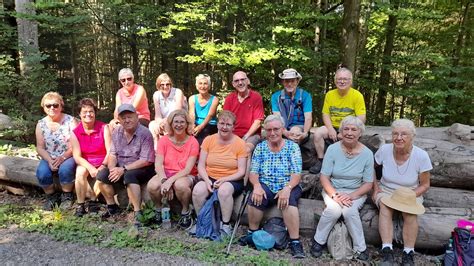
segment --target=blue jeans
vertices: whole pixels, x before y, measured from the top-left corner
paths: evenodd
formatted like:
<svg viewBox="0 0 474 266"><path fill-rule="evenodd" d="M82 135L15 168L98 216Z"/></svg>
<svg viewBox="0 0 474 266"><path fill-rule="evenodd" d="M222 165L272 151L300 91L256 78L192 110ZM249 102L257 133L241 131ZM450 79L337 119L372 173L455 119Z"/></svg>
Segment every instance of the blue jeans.
<svg viewBox="0 0 474 266"><path fill-rule="evenodd" d="M75 174L76 164L72 156L63 162L59 167L58 171L59 180L61 185L65 185L73 183L75 178ZM39 183L41 187L47 187L53 184L53 172L50 168L48 162L45 160L40 160L36 173L37 178Z"/></svg>

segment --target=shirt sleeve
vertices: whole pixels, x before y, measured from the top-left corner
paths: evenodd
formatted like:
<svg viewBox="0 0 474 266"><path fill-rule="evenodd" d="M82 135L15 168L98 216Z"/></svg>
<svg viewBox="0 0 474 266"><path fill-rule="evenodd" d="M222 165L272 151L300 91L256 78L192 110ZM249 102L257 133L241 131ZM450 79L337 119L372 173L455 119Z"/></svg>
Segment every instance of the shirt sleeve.
<svg viewBox="0 0 474 266"><path fill-rule="evenodd" d="M335 158L336 149L337 145L335 144L331 145L330 145L325 154L322 165L321 172L323 174L329 177L331 177L331 176L333 172L335 162Z"/></svg>
<svg viewBox="0 0 474 266"><path fill-rule="evenodd" d="M292 144L291 148L290 169L291 173L294 174L301 174L302 170L302 161L301 152L299 147L296 143L290 142ZM290 140L286 140L284 141L288 141Z"/></svg>
<svg viewBox="0 0 474 266"><path fill-rule="evenodd" d="M195 157L199 156L199 144L197 140L194 136L189 137L191 138L192 144L191 142L191 147L190 156L197 156Z"/></svg>
<svg viewBox="0 0 474 266"><path fill-rule="evenodd" d="M384 145L382 145L377 151L375 154L374 158L376 163L379 165L383 165L383 154L386 146Z"/></svg>
<svg viewBox="0 0 474 266"><path fill-rule="evenodd" d="M209 153L209 148L211 140L211 139L213 135L210 135L206 137L203 141L201 145L201 149L206 152Z"/></svg>
<svg viewBox="0 0 474 266"><path fill-rule="evenodd" d="M356 97L355 104L355 114L358 115L362 115L366 114L366 109L365 102L363 96L360 92L358 92Z"/></svg>
<svg viewBox="0 0 474 266"><path fill-rule="evenodd" d="M248 156L245 141L244 141L239 138L238 148L237 153L237 158L247 158Z"/></svg>
<svg viewBox="0 0 474 266"><path fill-rule="evenodd" d="M263 120L264 118L264 112L263 101L261 95L256 92L254 92L256 95L256 102L255 106L253 110L253 121L258 120Z"/></svg>
<svg viewBox="0 0 474 266"><path fill-rule="evenodd" d="M328 97L329 92L327 93L326 94L324 100L322 112L324 114L330 115L329 106L330 108L329 103L329 95Z"/></svg>
<svg viewBox="0 0 474 266"><path fill-rule="evenodd" d="M153 142L153 138L151 134L148 130L149 129L144 129L146 130L146 132L143 136L140 153L140 159L150 162L155 162L155 154Z"/></svg>
<svg viewBox="0 0 474 266"><path fill-rule="evenodd" d="M374 161L372 153L368 148L364 148L366 155L367 158L366 163L364 167L363 174L363 182L370 183L368 182L373 182L373 181Z"/></svg>
<svg viewBox="0 0 474 266"><path fill-rule="evenodd" d="M223 110L226 110L231 111L231 107L230 109L231 104L230 101L231 101L230 99L232 94L229 94L224 100Z"/></svg>
<svg viewBox="0 0 474 266"><path fill-rule="evenodd" d="M262 161L263 163L263 158L262 153L264 142L260 143L260 145L259 143L253 152L251 163L251 168L250 170L252 173L259 174L261 169L260 170Z"/></svg>
<svg viewBox="0 0 474 266"><path fill-rule="evenodd" d="M280 112L280 111L279 107L278 102L280 95L281 91L278 91L274 93L273 94L271 98L272 113L273 112Z"/></svg>
<svg viewBox="0 0 474 266"><path fill-rule="evenodd" d="M419 173L421 173L432 170L433 169L431 161L427 152L421 149L420 150L420 162Z"/></svg>
<svg viewBox="0 0 474 266"><path fill-rule="evenodd" d="M303 103L303 112L305 113L312 112L312 97L307 91L303 90L303 98L302 96Z"/></svg>
<svg viewBox="0 0 474 266"><path fill-rule="evenodd" d="M167 140L168 136L163 136L158 140L157 149L157 154L162 155L164 156L166 152L166 148Z"/></svg>

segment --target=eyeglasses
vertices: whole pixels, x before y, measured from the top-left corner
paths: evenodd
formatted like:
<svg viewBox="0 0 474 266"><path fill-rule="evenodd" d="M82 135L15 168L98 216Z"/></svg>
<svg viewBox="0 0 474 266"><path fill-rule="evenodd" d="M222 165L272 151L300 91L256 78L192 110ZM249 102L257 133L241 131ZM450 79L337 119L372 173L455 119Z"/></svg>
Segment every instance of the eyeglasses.
<svg viewBox="0 0 474 266"><path fill-rule="evenodd" d="M351 80L351 78L337 78L336 81L339 82L346 82Z"/></svg>
<svg viewBox="0 0 474 266"><path fill-rule="evenodd" d="M280 127L276 128L271 128L265 129L265 131L270 132L277 132L282 128Z"/></svg>
<svg viewBox="0 0 474 266"><path fill-rule="evenodd" d="M95 114L95 111L91 110L92 111L81 111L82 116L83 115L90 114Z"/></svg>
<svg viewBox="0 0 474 266"><path fill-rule="evenodd" d="M166 87L171 86L171 83L164 83L160 84L160 87Z"/></svg>
<svg viewBox="0 0 474 266"><path fill-rule="evenodd" d="M233 124L220 122L217 124L221 127L225 127L229 128L233 127Z"/></svg>
<svg viewBox="0 0 474 266"><path fill-rule="evenodd" d="M243 82L248 79L246 78L241 78L243 79L239 79L233 80L233 83L238 83Z"/></svg>
<svg viewBox="0 0 474 266"><path fill-rule="evenodd" d="M293 83L298 82L298 79L296 78L293 78L289 79L283 79L282 82L285 83Z"/></svg>
<svg viewBox="0 0 474 266"><path fill-rule="evenodd" d="M400 137L404 139L408 137L411 134L407 132L393 132L392 134L392 138L396 138Z"/></svg>
<svg viewBox="0 0 474 266"><path fill-rule="evenodd" d="M55 104L45 104L44 106L48 109L50 109L52 106L55 110L56 109L60 106L59 105L58 103L53 103Z"/></svg>
<svg viewBox="0 0 474 266"><path fill-rule="evenodd" d="M133 77L130 77L122 79L119 80L123 83L127 81L132 81L133 79Z"/></svg>

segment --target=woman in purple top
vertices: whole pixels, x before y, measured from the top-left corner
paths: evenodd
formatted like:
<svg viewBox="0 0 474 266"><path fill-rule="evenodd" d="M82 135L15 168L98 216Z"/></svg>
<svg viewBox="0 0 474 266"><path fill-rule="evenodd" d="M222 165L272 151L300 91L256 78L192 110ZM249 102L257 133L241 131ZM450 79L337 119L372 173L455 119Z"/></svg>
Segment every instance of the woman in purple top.
<svg viewBox="0 0 474 266"><path fill-rule="evenodd" d="M89 186L88 179L95 179L99 171L106 167L107 163L107 156L111 141L111 136L108 126L104 122L96 120L97 107L93 100L89 98L85 98L80 101L78 106L81 123L74 129L71 137L71 141L73 152L73 156L77 164L76 173L75 185L77 200L76 216L80 217L89 212L98 212L99 206L96 200L95 188L90 195L90 200L86 207L85 202L86 194Z"/></svg>

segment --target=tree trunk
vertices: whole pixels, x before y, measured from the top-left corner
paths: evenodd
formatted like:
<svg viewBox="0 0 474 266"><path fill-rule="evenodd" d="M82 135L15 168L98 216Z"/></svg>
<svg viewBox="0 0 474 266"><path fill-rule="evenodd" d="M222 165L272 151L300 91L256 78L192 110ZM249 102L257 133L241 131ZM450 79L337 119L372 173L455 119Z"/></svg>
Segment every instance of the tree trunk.
<svg viewBox="0 0 474 266"><path fill-rule="evenodd" d="M36 21L29 20L21 18L17 18L18 36L19 51L20 67L21 75L25 76L30 68L26 59L29 56L37 54L39 52L38 37L38 27ZM17 13L22 14L31 15L35 15L34 2L29 0L15 0L15 9Z"/></svg>
<svg viewBox="0 0 474 266"><path fill-rule="evenodd" d="M344 0L344 12L342 24L342 35L341 41L342 63L349 69L355 73L356 60L357 52L357 48L359 33L359 28L360 6L360 0Z"/></svg>

